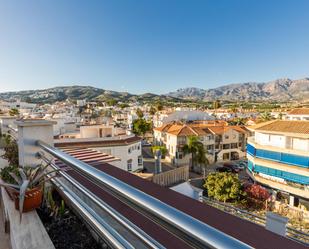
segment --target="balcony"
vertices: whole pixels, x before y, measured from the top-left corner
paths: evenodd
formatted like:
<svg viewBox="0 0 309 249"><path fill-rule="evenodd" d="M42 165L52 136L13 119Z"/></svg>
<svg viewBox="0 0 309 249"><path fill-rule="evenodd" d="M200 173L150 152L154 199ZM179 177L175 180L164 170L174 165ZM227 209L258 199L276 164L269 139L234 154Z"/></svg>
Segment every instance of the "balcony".
<svg viewBox="0 0 309 249"><path fill-rule="evenodd" d="M293 165L304 168L309 168L309 156L308 152L303 152L278 148L270 146L265 146L259 145L255 143L254 139L250 138L248 141L247 148L247 153L252 156L254 157L272 161L279 162L284 164Z"/></svg>

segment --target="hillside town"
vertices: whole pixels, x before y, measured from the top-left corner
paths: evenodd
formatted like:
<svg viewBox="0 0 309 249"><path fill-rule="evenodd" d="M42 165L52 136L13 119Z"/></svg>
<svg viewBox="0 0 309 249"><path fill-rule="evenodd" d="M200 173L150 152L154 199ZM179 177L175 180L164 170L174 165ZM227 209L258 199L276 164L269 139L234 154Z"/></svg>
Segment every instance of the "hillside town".
<svg viewBox="0 0 309 249"><path fill-rule="evenodd" d="M40 130L40 121L49 122L52 128L52 145L77 159L94 166L105 163L143 179L170 189L197 201L258 224L263 220L269 221L269 211L281 217L280 225L270 228L274 232L282 235L282 228L290 227L294 232L288 235L307 244L309 238L303 235L309 233L309 172L309 108L305 106L295 106L277 105L273 108L261 110L257 107L246 109L237 104L229 105L216 101L204 108L191 107L180 104L170 107L158 102L154 104L136 102L132 103L91 102L85 99L60 101L50 104L34 104L13 99L0 101L0 123L3 149L5 153L2 157L12 161L12 156L8 148L15 139L17 141L19 160L29 160L21 155L21 137L20 128L38 126L34 136L44 137L44 129ZM56 164L64 169L69 169L68 166L55 160Z"/></svg>

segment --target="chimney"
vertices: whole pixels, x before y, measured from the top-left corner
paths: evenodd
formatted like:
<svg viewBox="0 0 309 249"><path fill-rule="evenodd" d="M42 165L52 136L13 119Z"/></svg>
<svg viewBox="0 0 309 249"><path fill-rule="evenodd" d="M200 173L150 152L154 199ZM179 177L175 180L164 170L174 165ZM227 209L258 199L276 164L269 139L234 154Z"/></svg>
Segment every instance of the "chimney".
<svg viewBox="0 0 309 249"><path fill-rule="evenodd" d="M161 161L161 150L157 149L155 153L155 174L158 174L162 172Z"/></svg>

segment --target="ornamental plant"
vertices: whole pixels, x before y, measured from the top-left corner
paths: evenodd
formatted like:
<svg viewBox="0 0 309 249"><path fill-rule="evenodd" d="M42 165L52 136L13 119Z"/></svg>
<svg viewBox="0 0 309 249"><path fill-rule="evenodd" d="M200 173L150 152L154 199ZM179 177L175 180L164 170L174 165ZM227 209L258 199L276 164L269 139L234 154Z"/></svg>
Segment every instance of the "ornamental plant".
<svg viewBox="0 0 309 249"><path fill-rule="evenodd" d="M249 197L256 199L260 201L265 201L270 197L270 193L268 192L266 188L265 188L260 185L256 184L250 184L252 185L248 185L245 189L245 191Z"/></svg>
<svg viewBox="0 0 309 249"><path fill-rule="evenodd" d="M20 221L22 218L22 214L25 196L27 191L39 186L43 186L43 183L51 179L57 175L50 175L56 172L60 170L60 169L50 171L46 173L46 169L50 165L48 164L44 166L40 165L33 167L18 167L17 169L13 168L12 172L6 172L13 178L8 182L0 182L0 186L7 188L18 194L19 201L19 205ZM15 181L12 183L12 179ZM4 180L6 179L1 179Z"/></svg>
<svg viewBox="0 0 309 249"><path fill-rule="evenodd" d="M207 190L208 196L220 201L226 202L227 201L238 201L242 199L244 195L241 184L239 180L237 175L231 173L223 172L215 172L217 173L212 173L207 176L204 186Z"/></svg>

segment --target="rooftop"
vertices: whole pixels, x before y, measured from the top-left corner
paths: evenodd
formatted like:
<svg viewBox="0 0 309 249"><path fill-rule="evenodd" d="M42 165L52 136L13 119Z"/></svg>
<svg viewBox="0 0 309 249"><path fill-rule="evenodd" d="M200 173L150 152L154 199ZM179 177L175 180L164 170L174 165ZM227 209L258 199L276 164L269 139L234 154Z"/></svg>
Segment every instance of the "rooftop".
<svg viewBox="0 0 309 249"><path fill-rule="evenodd" d="M292 110L287 114L292 115L309 115L309 108L297 108Z"/></svg>
<svg viewBox="0 0 309 249"><path fill-rule="evenodd" d="M227 131L231 129L235 130L241 133L246 133L248 132L246 128L241 126L228 126L224 124L220 123L217 124L212 122L213 123L208 123L204 124L200 123L180 124L174 123L166 124L160 127L154 129L154 130L168 133L169 134L180 136L200 136L209 134L213 134L220 135Z"/></svg>
<svg viewBox="0 0 309 249"><path fill-rule="evenodd" d="M141 141L141 138L137 136L132 135L130 136L119 136L115 137L95 138L80 138L64 139L60 139L54 140L54 143L55 147L59 147L63 148L66 147L75 148L96 147L119 146L123 146Z"/></svg>
<svg viewBox="0 0 309 249"><path fill-rule="evenodd" d="M300 121L280 120L275 120L267 122L252 126L249 128L258 131L269 132L269 133L273 132L278 133L291 133L305 135L309 135L309 121Z"/></svg>

